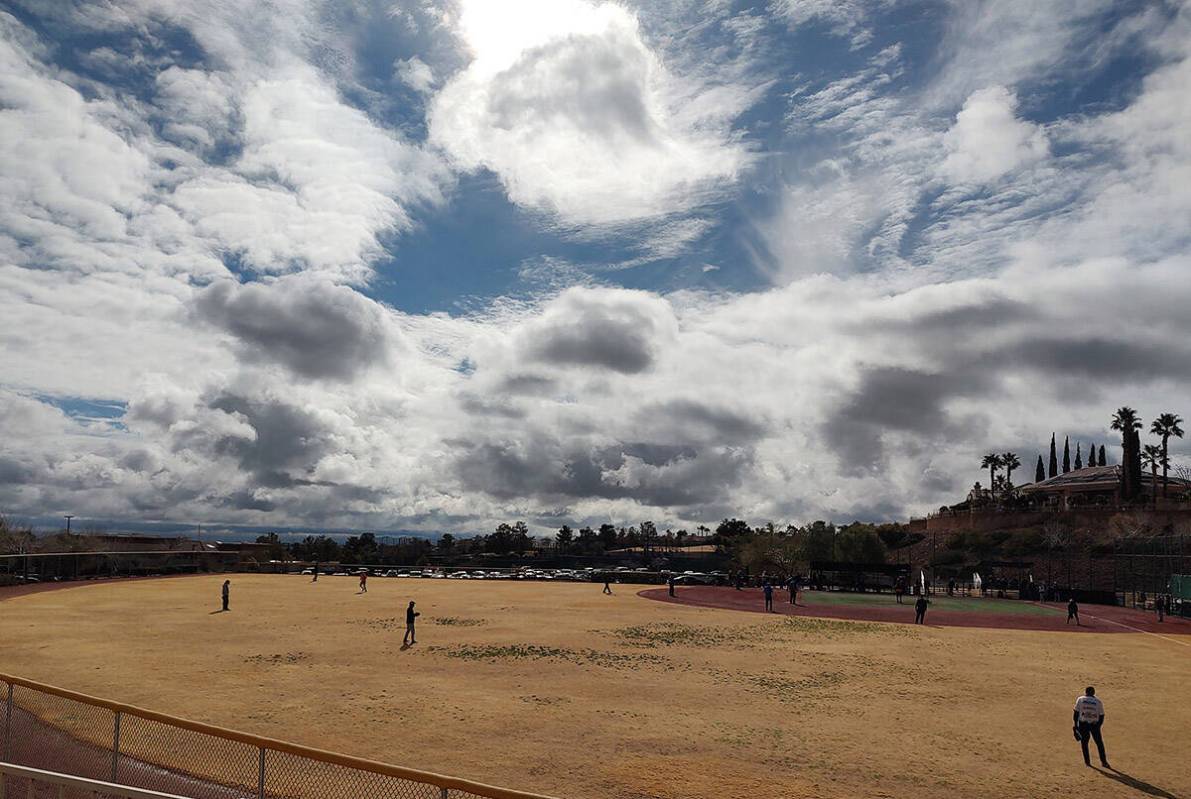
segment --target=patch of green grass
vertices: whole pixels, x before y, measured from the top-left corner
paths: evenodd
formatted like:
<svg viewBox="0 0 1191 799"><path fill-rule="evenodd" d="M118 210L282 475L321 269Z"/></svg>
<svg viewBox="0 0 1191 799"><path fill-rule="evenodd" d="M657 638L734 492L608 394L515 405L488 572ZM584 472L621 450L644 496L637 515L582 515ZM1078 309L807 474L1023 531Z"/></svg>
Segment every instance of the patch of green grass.
<svg viewBox="0 0 1191 799"><path fill-rule="evenodd" d="M662 622L625 627L607 632L628 645L638 647L675 646L750 648L755 645L789 640L795 635L808 635L823 639L833 639L861 635L878 634L895 637L914 636L917 632L904 626L804 617L783 617L772 622L741 627L697 626L671 622Z"/></svg>
<svg viewBox="0 0 1191 799"><path fill-rule="evenodd" d="M881 624L872 622L865 622L827 619L811 617L785 617L776 625L789 631L832 639L853 636L878 634L893 637L903 637L916 635L917 631L902 625Z"/></svg>
<svg viewBox="0 0 1191 799"><path fill-rule="evenodd" d="M457 617L435 617L431 619L434 624L448 626L454 626L469 627L485 625L489 622L485 619Z"/></svg>
<svg viewBox="0 0 1191 799"><path fill-rule="evenodd" d="M930 610L939 610L959 612L991 613L1013 615L1045 615L1054 611L1027 601L986 597L949 597L944 594L930 595ZM893 594L855 593L832 591L806 591L802 596L807 605L818 606L826 605L837 606L897 606ZM904 607L908 616L913 618L913 604L917 597L907 595L904 600Z"/></svg>
<svg viewBox="0 0 1191 799"><path fill-rule="evenodd" d="M606 668L633 668L640 665L658 665L667 663L666 659L659 656L642 653L621 653L588 649L575 650L566 648L527 644L489 645L464 644L447 647L430 646L426 651L459 659L484 662L495 662L505 660L546 660L596 666Z"/></svg>
<svg viewBox="0 0 1191 799"><path fill-rule="evenodd" d="M706 647L728 644L735 644L755 639L758 631L756 627L733 628L729 627L695 626L671 622L660 622L627 627L611 631L612 635L631 645L638 646L660 646L683 645Z"/></svg>
<svg viewBox="0 0 1191 799"><path fill-rule="evenodd" d="M244 658L244 662L249 663L262 663L274 665L289 664L297 663L307 659L308 655L303 652L289 652L291 653L266 655L262 654L252 655Z"/></svg>

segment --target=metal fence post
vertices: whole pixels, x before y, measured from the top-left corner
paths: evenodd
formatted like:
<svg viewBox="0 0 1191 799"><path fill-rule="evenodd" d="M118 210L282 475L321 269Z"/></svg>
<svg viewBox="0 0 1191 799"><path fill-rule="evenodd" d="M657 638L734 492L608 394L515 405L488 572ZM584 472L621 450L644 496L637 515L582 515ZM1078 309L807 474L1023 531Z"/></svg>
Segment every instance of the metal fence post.
<svg viewBox="0 0 1191 799"><path fill-rule="evenodd" d="M258 790L258 799L264 799L265 795L266 763L266 751L264 747L260 747L259 752Z"/></svg>
<svg viewBox="0 0 1191 799"><path fill-rule="evenodd" d="M114 729L112 753L111 782L117 783L117 773L120 742L121 720L122 715L120 711L116 711L114 717Z"/></svg>
<svg viewBox="0 0 1191 799"><path fill-rule="evenodd" d="M13 703L14 686L9 682L7 690L7 697L5 705L5 718L4 727L3 746L0 750L0 760L7 760L9 752L9 744Z"/></svg>

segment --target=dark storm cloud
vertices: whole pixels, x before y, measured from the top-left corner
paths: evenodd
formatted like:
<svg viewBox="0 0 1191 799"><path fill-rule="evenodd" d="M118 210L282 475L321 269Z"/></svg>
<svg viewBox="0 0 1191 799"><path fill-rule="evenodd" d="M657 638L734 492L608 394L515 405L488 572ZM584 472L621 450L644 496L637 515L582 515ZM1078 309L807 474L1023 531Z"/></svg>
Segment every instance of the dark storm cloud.
<svg viewBox="0 0 1191 799"><path fill-rule="evenodd" d="M259 484L272 487L313 484L306 477L333 445L331 434L314 415L303 409L277 400L254 400L232 394L223 394L209 403L210 408L241 416L255 431L255 438L227 435L213 441L214 453L235 457L243 470L252 472Z"/></svg>
<svg viewBox="0 0 1191 799"><path fill-rule="evenodd" d="M566 452L555 442L540 438L533 442L451 442L460 449L454 469L467 490L478 490L500 499L532 497L546 505L557 499L633 499L645 505L680 507L705 504L722 500L730 489L740 485L754 458L751 450L740 448L691 448L637 443L597 449L577 449ZM634 470L629 458L639 459L646 467ZM631 469L625 480L620 479L620 470Z"/></svg>
<svg viewBox="0 0 1191 799"><path fill-rule="evenodd" d="M558 366L574 366L603 368L624 374L640 374L653 366L660 337L670 320L661 317L669 312L666 305L630 292L606 290L573 289L560 296L541 320L528 328L525 351L530 360Z"/></svg>
<svg viewBox="0 0 1191 799"><path fill-rule="evenodd" d="M497 388L498 392L526 395L542 395L553 391L556 385L555 381L551 378L530 374L518 374L506 377L499 384Z"/></svg>
<svg viewBox="0 0 1191 799"><path fill-rule="evenodd" d="M33 482L36 475L35 470L23 463L7 456L0 455L0 485L15 485Z"/></svg>
<svg viewBox="0 0 1191 799"><path fill-rule="evenodd" d="M937 337L940 342L953 341L957 337L980 334L1004 325L1030 322L1041 318L1040 309L1021 301L999 296L991 296L945 308L892 318L876 318L845 322L844 330L851 332L861 332L875 330L882 332L910 334L919 339L926 336Z"/></svg>
<svg viewBox="0 0 1191 799"><path fill-rule="evenodd" d="M284 279L275 283L242 285L229 281L221 281L206 288L197 298L194 308L198 318L233 335L239 342L242 356L251 361L282 364L297 375L310 379L349 380L388 357L389 345L381 307L349 288L307 279Z"/></svg>
<svg viewBox="0 0 1191 799"><path fill-rule="evenodd" d="M219 506L242 510L253 510L267 512L275 510L276 504L268 500L256 498L254 491L242 490L220 499Z"/></svg>
<svg viewBox="0 0 1191 799"><path fill-rule="evenodd" d="M854 475L878 469L885 461L882 432L895 431L926 438L935 438L941 435L960 437L963 432L945 409L946 402L955 397L975 394L989 383L985 376L969 372L938 374L894 367L871 368L863 373L859 384L829 416L822 428L822 434L828 446L838 454L842 473Z"/></svg>
<svg viewBox="0 0 1191 799"><path fill-rule="evenodd" d="M1191 347L1181 341L1164 340L1141 343L1125 340L1096 337L1074 339L1048 337L1025 341L1012 348L1000 351L986 360L1004 368L1030 368L1047 373L1059 373L1078 377L1115 380L1155 379L1175 374L1187 374L1191 369Z"/></svg>
<svg viewBox="0 0 1191 799"><path fill-rule="evenodd" d="M703 441L725 445L749 443L763 436L766 428L764 422L728 408L718 407L688 399L675 399L646 406L637 412L635 420L655 434L672 441Z"/></svg>

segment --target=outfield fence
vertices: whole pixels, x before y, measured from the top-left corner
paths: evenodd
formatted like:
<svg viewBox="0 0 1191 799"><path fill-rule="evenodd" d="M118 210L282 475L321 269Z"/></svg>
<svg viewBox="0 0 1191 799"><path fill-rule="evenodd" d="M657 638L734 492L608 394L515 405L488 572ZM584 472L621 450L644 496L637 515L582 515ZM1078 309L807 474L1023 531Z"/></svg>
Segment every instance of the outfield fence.
<svg viewBox="0 0 1191 799"><path fill-rule="evenodd" d="M101 699L0 673L0 764L36 769L143 790L201 799L472 799L550 799L543 796L329 752L177 718L132 706ZM15 793L17 777L6 774L0 781L0 797L24 795Z"/></svg>

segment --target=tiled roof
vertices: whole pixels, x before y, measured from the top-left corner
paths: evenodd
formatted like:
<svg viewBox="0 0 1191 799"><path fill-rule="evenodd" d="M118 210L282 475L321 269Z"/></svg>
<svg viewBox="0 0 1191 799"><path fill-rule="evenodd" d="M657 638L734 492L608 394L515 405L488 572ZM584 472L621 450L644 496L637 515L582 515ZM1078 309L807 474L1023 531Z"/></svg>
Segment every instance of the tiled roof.
<svg viewBox="0 0 1191 799"><path fill-rule="evenodd" d="M1068 490L1082 490L1112 489L1120 483L1121 466L1117 464L1079 469L1064 473L1040 482L1022 486L1021 491L1026 492ZM1171 476L1169 480L1172 487L1191 488L1191 482ZM1148 484L1152 478L1149 471L1143 469L1142 480L1143 484Z"/></svg>

